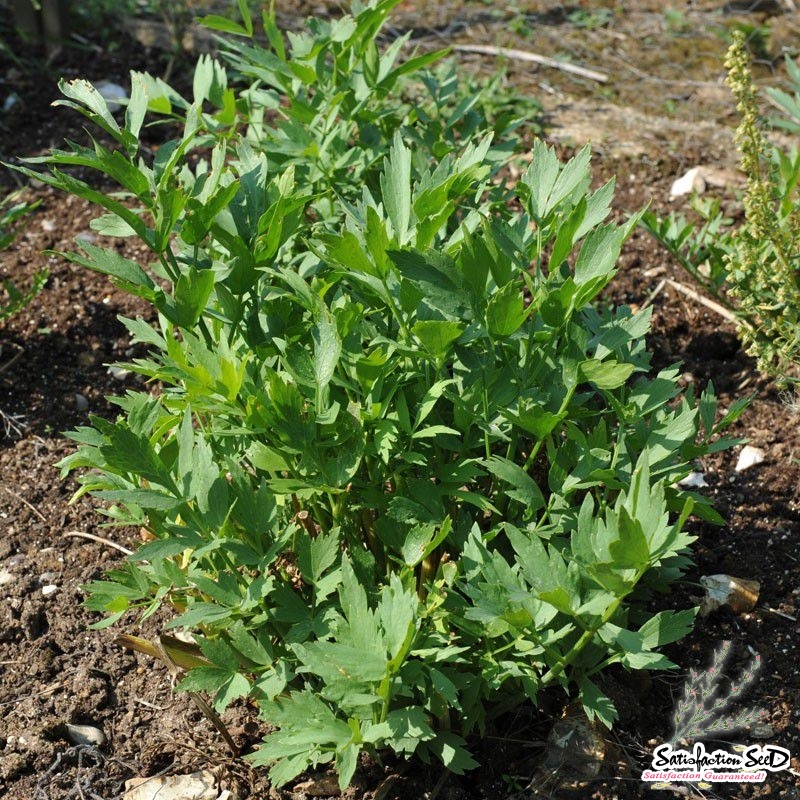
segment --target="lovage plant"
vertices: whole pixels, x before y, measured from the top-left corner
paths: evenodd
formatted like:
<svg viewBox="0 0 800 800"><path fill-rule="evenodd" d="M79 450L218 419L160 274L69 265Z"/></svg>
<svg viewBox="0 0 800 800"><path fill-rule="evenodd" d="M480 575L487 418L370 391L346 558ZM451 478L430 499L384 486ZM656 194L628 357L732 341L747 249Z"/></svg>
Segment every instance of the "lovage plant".
<svg viewBox="0 0 800 800"><path fill-rule="evenodd" d="M117 123L94 88L80 81L62 85L69 104L101 127L113 143L52 153L42 180L102 205L99 231L138 236L153 254L146 267L95 244L67 256L153 304L159 320L123 319L133 338L151 352L127 366L164 388L159 394L137 390L115 400L122 414L74 432L80 449L61 463L65 474L80 469L81 490L102 499L111 522L144 527L152 537L122 567L88 586L90 608L108 613L102 626L167 606L176 612L168 627L193 630L200 651L181 688L212 693L218 710L244 694L252 697L273 729L253 758L281 785L313 765L333 763L346 787L364 750L438 759L456 773L474 767L468 741L507 708L556 685L577 694L589 714L610 725L616 715L596 676L611 663L630 669L670 667L657 649L689 631L694 610L648 614L642 600L681 575L692 539L683 526L691 510L715 518L704 499L676 487L698 456L727 445L716 434L741 411L736 406L719 422L711 389L698 400L679 396L676 368L651 376L644 341L650 313L597 305L632 226L608 222L614 183L591 192L588 148L564 164L540 141L512 196L495 177L504 150L478 123L460 138L437 120L439 90L430 74L424 76L433 99L381 129L397 110L382 89L400 54L375 49L376 27L394 1L364 4L336 23L317 22L287 50L266 15L271 50L238 47L237 67L257 82L235 93L219 63L201 60L191 102L151 78L134 74L124 125ZM138 143L147 109L184 110L181 133L150 158ZM319 92L345 51L352 82L325 121L311 114ZM93 168L122 185L128 201L92 188L61 169L74 164ZM293 151L287 135L307 104L311 142ZM251 114L263 81L276 96L275 115ZM329 162L320 157L326 141L341 141L346 128L350 146Z"/></svg>

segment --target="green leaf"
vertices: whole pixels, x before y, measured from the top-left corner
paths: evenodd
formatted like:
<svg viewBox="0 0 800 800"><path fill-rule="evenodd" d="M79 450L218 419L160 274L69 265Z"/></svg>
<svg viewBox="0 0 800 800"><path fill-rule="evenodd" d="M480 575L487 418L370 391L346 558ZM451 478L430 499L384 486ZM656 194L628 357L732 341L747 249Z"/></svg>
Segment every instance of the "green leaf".
<svg viewBox="0 0 800 800"><path fill-rule="evenodd" d="M232 610L229 608L225 608L213 603L197 601L192 604L188 610L165 625L165 629L172 629L177 627L194 628L202 624L208 624L217 623L232 616Z"/></svg>
<svg viewBox="0 0 800 800"><path fill-rule="evenodd" d="M346 790L350 783L357 767L360 750L359 746L349 742L344 748L337 750L335 760L335 767L338 773L338 783L341 791Z"/></svg>
<svg viewBox="0 0 800 800"><path fill-rule="evenodd" d="M515 413L504 409L500 411L504 417L511 420L523 430L534 435L538 439L544 439L557 427L566 416L565 412L557 414L536 405L531 405L521 401Z"/></svg>
<svg viewBox="0 0 800 800"><path fill-rule="evenodd" d="M488 471L513 488L505 490L505 494L526 507L526 514L531 515L546 505L543 493L536 483L521 467L506 459L496 456L480 462Z"/></svg>
<svg viewBox="0 0 800 800"><path fill-rule="evenodd" d="M515 280L507 284L501 289L492 295L487 307L487 324L490 335L494 337L507 337L516 332L525 321L533 307L525 308L523 299L522 288Z"/></svg>
<svg viewBox="0 0 800 800"><path fill-rule="evenodd" d="M125 114L125 128L132 138L132 140L137 140L147 111L149 99L145 82L140 73L131 72L131 90L130 97ZM133 153L129 150L129 155L135 153L138 148L134 148Z"/></svg>
<svg viewBox="0 0 800 800"><path fill-rule="evenodd" d="M249 28L225 17L215 14L211 14L198 18L197 22L212 30L248 37L252 36L252 24L251 22Z"/></svg>
<svg viewBox="0 0 800 800"><path fill-rule="evenodd" d="M199 639L199 645L202 652L214 666L224 669L231 673L235 672L239 666L239 660L235 652L228 643L219 638L211 638L203 637Z"/></svg>
<svg viewBox="0 0 800 800"><path fill-rule="evenodd" d="M247 0L237 0L238 9L242 19L244 27L249 37L253 36L253 24L249 6Z"/></svg>
<svg viewBox="0 0 800 800"><path fill-rule="evenodd" d="M580 699L587 716L590 722L596 718L610 730L618 717L618 713L613 703L599 688L596 684L587 678L583 678L580 682Z"/></svg>
<svg viewBox="0 0 800 800"><path fill-rule="evenodd" d="M343 556L342 561L342 584L339 589L339 597L343 612L347 620L353 647L366 651L373 650L380 639L379 629L375 617L370 608L365 590L358 580L349 559Z"/></svg>
<svg viewBox="0 0 800 800"><path fill-rule="evenodd" d="M148 228L139 216L120 202L109 195L72 176L53 168L50 175L39 173L23 167L14 167L18 171L27 176L101 206L122 219L131 227L148 247L155 248L154 230ZM27 159L28 162L35 162L37 159Z"/></svg>
<svg viewBox="0 0 800 800"><path fill-rule="evenodd" d="M264 634L260 635L256 632L248 630L242 620L238 620L226 628L226 634L232 645L239 654L257 666L266 666L273 663L273 656L271 644Z"/></svg>
<svg viewBox="0 0 800 800"><path fill-rule="evenodd" d="M423 320L415 323L412 327L412 332L420 341L427 352L436 359L446 354L451 344L459 339L465 328L464 324L453 321L429 320Z"/></svg>
<svg viewBox="0 0 800 800"><path fill-rule="evenodd" d="M429 389L428 389L418 407L413 429L417 431L433 410L437 402L442 396L446 388L454 382L450 379L435 382Z"/></svg>
<svg viewBox="0 0 800 800"><path fill-rule="evenodd" d="M642 645L649 650L680 640L689 634L692 630L697 610L696 608L679 611L663 611L658 613L639 627L639 634L642 638Z"/></svg>
<svg viewBox="0 0 800 800"><path fill-rule="evenodd" d="M297 551L298 566L304 579L312 584L317 584L329 568L335 563L340 551L340 539L335 530L327 534L320 534L313 538L304 534L298 534Z"/></svg>
<svg viewBox="0 0 800 800"><path fill-rule="evenodd" d="M415 56L407 60L401 65L386 75L380 82L381 85L385 85L392 87L400 77L417 72L437 61L449 53L449 49L443 49Z"/></svg>
<svg viewBox="0 0 800 800"><path fill-rule="evenodd" d="M191 245L199 244L208 234L215 222L218 215L228 207L240 191L241 187L239 181L234 181L230 184L221 188L210 197L201 201L193 198L189 198L186 205L186 212L180 228L180 235L184 242Z"/></svg>
<svg viewBox="0 0 800 800"><path fill-rule="evenodd" d="M64 96L76 101L79 105L60 100L56 100L52 105L67 105L83 112L87 109L91 112L88 116L116 139L122 140L121 131L118 124L109 110L105 100L97 89L89 82L84 79L74 79L69 81L61 79L58 85L61 92Z"/></svg>
<svg viewBox="0 0 800 800"><path fill-rule="evenodd" d="M214 707L216 711L222 712L235 700L240 697L244 697L250 693L250 681L239 672L233 672L229 669L216 667L196 667L188 672L185 678L174 688L180 692L207 692L214 695Z"/></svg>
<svg viewBox="0 0 800 800"><path fill-rule="evenodd" d="M614 565L623 569L627 568L640 569L646 566L650 559L650 549L647 537L640 522L631 518L624 506L618 510L618 538L610 543L609 550Z"/></svg>
<svg viewBox="0 0 800 800"><path fill-rule="evenodd" d="M156 511L170 511L181 505L182 500L170 494L148 489L140 489L126 490L102 490L93 492L96 497L114 503L121 503L126 505Z"/></svg>
<svg viewBox="0 0 800 800"><path fill-rule="evenodd" d="M333 376L342 351L342 344L336 327L330 318L323 318L317 322L313 329L314 348L314 369L318 392L323 391L329 384Z"/></svg>
<svg viewBox="0 0 800 800"><path fill-rule="evenodd" d="M436 549L448 536L452 528L451 519L447 516L439 526L432 524L420 524L411 528L404 537L401 549L401 555L406 565L411 568L415 567Z"/></svg>
<svg viewBox="0 0 800 800"><path fill-rule="evenodd" d="M455 774L460 775L479 766L466 749L466 743L463 738L452 732L444 731L438 733L434 739L426 743L426 748L438 758L447 769Z"/></svg>
<svg viewBox="0 0 800 800"><path fill-rule="evenodd" d="M417 594L413 589L404 587L400 578L395 574L389 579L389 583L382 588L378 610L378 614L384 633L384 643L389 655L390 662L386 669L396 674L400 669L404 660L412 648L416 631L419 625L420 606ZM439 542L429 543L429 552L445 538L450 529L449 518L442 527L446 533L439 538Z"/></svg>
<svg viewBox="0 0 800 800"><path fill-rule="evenodd" d="M550 256L549 264L551 273L560 269L578 238L578 233L586 213L586 200L584 196L578 203L565 220L561 222Z"/></svg>
<svg viewBox="0 0 800 800"><path fill-rule="evenodd" d="M384 654L375 652L381 641L379 637L370 642L369 648L357 647L336 642L320 641L304 645L294 645L294 649L303 664L305 670L320 676L328 686L338 683L348 684L350 688L357 688L356 684L375 684L383 679L386 673L387 660Z"/></svg>
<svg viewBox="0 0 800 800"><path fill-rule="evenodd" d="M396 751L409 753L413 753L421 742L428 742L433 740L436 735L424 710L418 707L408 707L394 710L388 714L385 722L388 730L386 737Z"/></svg>
<svg viewBox="0 0 800 800"><path fill-rule="evenodd" d="M190 330L195 326L203 313L215 283L215 273L211 270L199 270L191 266L188 273L181 274L175 285L174 298L164 295L157 303L160 311L174 324L185 329Z"/></svg>
<svg viewBox="0 0 800 800"><path fill-rule="evenodd" d="M575 284L580 287L594 279L599 278L610 280L614 273L624 238L624 232L613 223L609 223L596 228L589 233L580 249L575 265L574 272Z"/></svg>
<svg viewBox="0 0 800 800"><path fill-rule="evenodd" d="M389 256L405 279L409 281L421 294L426 304L439 311L447 317L460 320L466 317L471 303L471 298L461 274L450 257L444 254L430 250L423 253L412 251L390 251Z"/></svg>
<svg viewBox="0 0 800 800"><path fill-rule="evenodd" d="M214 707L217 712L222 712L235 700L241 697L246 697L249 693L251 688L250 683L246 676L238 672L233 674L229 674L228 680L223 683L217 690L214 699Z"/></svg>
<svg viewBox="0 0 800 800"><path fill-rule="evenodd" d="M584 192L590 181L589 163L591 155L590 147L586 146L565 165L560 164L553 148L547 147L542 141L537 139L534 144L532 162L522 179L523 185L529 189L528 207L534 220L541 224L546 221L556 208L573 195Z"/></svg>
<svg viewBox="0 0 800 800"><path fill-rule="evenodd" d="M200 692L214 693L230 680L231 674L227 669L216 667L195 667L189 671L182 681L177 684L176 691Z"/></svg>
<svg viewBox="0 0 800 800"><path fill-rule="evenodd" d="M146 436L135 434L122 423L106 427L105 433L108 443L99 448L109 465L122 472L133 473L146 480L164 487L177 495L178 491L169 471L153 448Z"/></svg>
<svg viewBox="0 0 800 800"><path fill-rule="evenodd" d="M262 21L266 35L276 55L281 61L285 61L286 56L282 33L278 28L275 21L274 3L270 3L269 9L265 9L262 15Z"/></svg>
<svg viewBox="0 0 800 800"><path fill-rule="evenodd" d="M81 241L81 246L87 256L76 253L65 253L61 255L70 261L102 274L110 276L118 286L131 293L146 298L153 298L155 285L148 274L135 262L122 256L116 249L105 249Z"/></svg>
<svg viewBox="0 0 800 800"><path fill-rule="evenodd" d="M753 395L735 400L730 406L728 410L720 421L714 428L713 431L715 434L720 432L735 422L749 406L757 395Z"/></svg>
<svg viewBox="0 0 800 800"><path fill-rule="evenodd" d="M634 363L620 363L613 359L602 361L591 359L580 363L579 370L582 379L594 384L598 388L604 390L613 390L624 384L636 368Z"/></svg>
<svg viewBox="0 0 800 800"><path fill-rule="evenodd" d="M395 134L380 180L383 200L387 215L391 221L397 243L401 245L407 242L411 220L412 197L411 182L411 151L406 147L399 130Z"/></svg>
<svg viewBox="0 0 800 800"><path fill-rule="evenodd" d="M359 239L352 231L347 230L339 234L322 237L327 249L327 253L330 258L347 270L355 270L376 277L380 277L380 272L373 261L364 249Z"/></svg>

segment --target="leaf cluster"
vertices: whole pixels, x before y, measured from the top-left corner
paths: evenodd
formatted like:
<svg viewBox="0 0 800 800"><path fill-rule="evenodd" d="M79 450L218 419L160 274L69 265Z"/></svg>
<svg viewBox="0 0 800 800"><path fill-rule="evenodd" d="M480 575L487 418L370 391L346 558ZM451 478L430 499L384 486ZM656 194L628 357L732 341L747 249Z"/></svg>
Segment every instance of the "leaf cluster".
<svg viewBox="0 0 800 800"><path fill-rule="evenodd" d="M220 61L199 60L191 101L150 76L136 74L122 125L88 82L63 83L65 99L116 143L55 152L37 161L51 168L39 178L98 204L107 212L94 223L100 233L138 236L154 259L146 267L93 244L66 256L154 304L159 320L122 319L134 340L148 346L150 354L125 366L164 388L161 392L133 391L113 400L121 411L115 422L96 417L72 434L79 448L61 463L64 474L79 469L81 489L102 500L111 523L143 526L152 536L123 567L88 585L88 608L106 613L102 627L137 609L143 619L166 604L176 613L168 627L194 630L204 660L188 672L181 688L212 693L217 711L244 694L254 698L273 730L252 760L270 764L274 783L286 783L311 765L334 764L343 787L351 781L360 753L390 749L462 772L475 766L467 741L500 713L556 684L578 693L587 712L610 725L616 713L595 677L611 663L630 669L670 667L657 648L687 633L695 610L647 614L642 600L681 576L692 539L682 528L690 511L718 520L705 499L676 487L697 457L730 444L717 436L743 409L737 405L719 422L712 387L698 399L680 395L675 367L651 376L645 342L650 313L600 306L598 296L614 277L620 249L638 218L622 226L609 221L613 182L592 191L588 147L563 164L541 141L534 144L530 165L513 189L497 177L514 148L496 140L469 96L453 104L452 72L420 73L432 57L414 56L398 65L401 44L378 51L376 34L396 0L373 0L336 21L315 20L285 42L269 12L263 18L269 49L249 42L252 22L245 13L228 61L250 83L234 90ZM179 118L182 132L150 158L138 138L148 112ZM122 186L124 198L96 190L64 168L91 167ZM415 76L430 100L407 106L392 92Z"/></svg>

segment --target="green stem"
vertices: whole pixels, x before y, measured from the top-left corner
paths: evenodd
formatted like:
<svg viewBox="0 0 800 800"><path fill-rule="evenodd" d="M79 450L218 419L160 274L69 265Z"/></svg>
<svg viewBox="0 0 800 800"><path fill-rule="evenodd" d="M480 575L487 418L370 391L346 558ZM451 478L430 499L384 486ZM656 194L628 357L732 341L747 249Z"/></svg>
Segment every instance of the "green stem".
<svg viewBox="0 0 800 800"><path fill-rule="evenodd" d="M515 427L508 445L506 453L506 460L514 462L515 458L520 436L520 432L518 428Z"/></svg>
<svg viewBox="0 0 800 800"><path fill-rule="evenodd" d="M158 254L160 263L168 275L173 284L176 283L180 274L177 264L173 267L170 259L166 258L164 252ZM167 250L171 253L171 251Z"/></svg>
<svg viewBox="0 0 800 800"><path fill-rule="evenodd" d="M386 296L392 313L398 324L404 336L409 343L411 340L411 335L409 330L406 325L400 310L395 303L392 297L386 278L381 275L381 282L386 292Z"/></svg>
<svg viewBox="0 0 800 800"><path fill-rule="evenodd" d="M384 722L388 715L390 707L391 697L391 681L400 669L412 647L415 640L417 631L414 622L410 622L407 633L398 653L387 663L385 674L377 690L377 694L382 700L380 716L378 722Z"/></svg>
<svg viewBox="0 0 800 800"><path fill-rule="evenodd" d="M488 388L484 380L483 393L483 403L484 423L483 436L484 440L485 456L487 460L491 458L491 446L488 428L489 422L489 411Z"/></svg>
<svg viewBox="0 0 800 800"><path fill-rule="evenodd" d="M312 511L314 520L319 526L322 533L327 533L328 531L325 524L324 519L323 511L319 504L309 497L308 504Z"/></svg>
<svg viewBox="0 0 800 800"><path fill-rule="evenodd" d="M566 655L543 676L540 682L541 688L545 688L556 680L575 660L590 643L599 630L613 618L622 602L638 583L648 568L649 564L638 570L629 590L614 600L605 611L597 625L586 629L580 638Z"/></svg>
<svg viewBox="0 0 800 800"><path fill-rule="evenodd" d="M531 468L537 457L542 445L547 437L544 437L537 440L525 463L524 468L526 472ZM568 391L557 413L559 416L564 413L567 409L577 388L577 382Z"/></svg>

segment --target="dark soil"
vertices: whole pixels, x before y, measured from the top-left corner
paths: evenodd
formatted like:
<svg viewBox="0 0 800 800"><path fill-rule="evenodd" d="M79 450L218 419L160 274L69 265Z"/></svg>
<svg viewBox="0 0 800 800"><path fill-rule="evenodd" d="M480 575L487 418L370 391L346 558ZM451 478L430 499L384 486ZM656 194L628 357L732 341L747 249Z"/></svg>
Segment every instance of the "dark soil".
<svg viewBox="0 0 800 800"><path fill-rule="evenodd" d="M50 268L46 291L0 331L0 365L18 357L0 376L0 710L0 797L16 800L112 799L121 796L127 778L209 769L240 798L290 797L293 791L272 791L264 775L232 759L220 736L185 695L172 695L170 674L162 664L118 647L111 632L88 630L94 616L83 608L81 584L99 578L123 556L108 544L74 534L90 534L135 548L137 532L104 527L92 501L69 503L76 484L61 480L54 464L73 449L62 433L86 422L89 414L112 415L106 395L123 393L133 379L112 377L106 365L130 357L129 344L117 316L148 312L100 278L44 251L69 249L75 237L88 234L92 211L82 202L33 185L25 195L42 203L10 251L0 252L0 273L24 285L34 269ZM739 448L705 460L701 467L724 528L693 521L695 567L663 604L685 608L698 602L700 576L724 573L761 583L758 603L750 614L720 610L698 621L694 634L667 651L681 671L644 677L610 672L605 687L620 708L620 723L606 737L606 760L597 780L573 787L544 759L546 737L565 708L562 695L546 696L541 710L524 709L476 747L483 770L442 783L439 769L401 763L365 764L351 798L381 800L438 796L447 800L518 797L631 798L679 795L650 789L639 781L653 746L669 735L675 698L690 667L707 667L713 648L725 638L735 641L734 668L758 652L764 668L748 702L766 708L775 743L792 751L794 772L777 772L763 784L687 788L684 797L798 798L799 739L798 607L800 603L800 484L798 419L771 382L756 373L754 362L742 352L732 327L705 306L667 287L653 294L664 277L689 282L648 234L637 230L629 242L607 300L637 306L653 303L653 330L649 340L655 368L683 362L683 382L698 393L712 380L724 409L745 394L755 398L733 432L766 452L765 462L742 473L734 471ZM164 69L164 56L124 39L113 49L66 47L49 62L11 38L12 51L26 53L21 65L0 55L0 103L13 91L20 100L0 116L0 158L5 161L40 153L80 134L75 115L51 109L57 76L125 81L128 68ZM640 107L641 131L623 131L638 147L614 148L624 135L610 126L595 130L597 180L618 176L617 212L620 217L648 202L665 211L670 184L688 165L736 166L727 127L734 119L717 109L708 118L699 104L677 125ZM542 39L517 44L542 53L554 26L567 24L567 11L609 9L613 21L593 37L636 36L630 16L665 14L656 4L630 2L622 14L614 3L577 3L537 20L535 2L525 20L550 25ZM581 138L564 109L589 108L586 124L592 128L591 107L610 103L584 86L568 95L562 85L548 101L550 138L567 146ZM261 733L255 710L242 706L227 711L224 721L240 748L252 748ZM453 3L454 14L437 22L438 36L462 13L483 13L473 39L495 42L490 4ZM65 734L66 723L97 726L109 740L101 747L73 745ZM723 26L718 4L698 3L687 19L686 39L700 26ZM400 12L430 33L414 3L405 3ZM614 89L615 114L631 102L630 92ZM764 11L738 10L745 22L762 24ZM293 794L300 798L323 788L312 782ZM793 21L791 15L773 18L776 31ZM1 173L1 190L14 186L10 172ZM718 190L731 202L736 186ZM138 255L128 242L118 242L128 255ZM542 83L564 77L536 73ZM716 48L716 74L724 45ZM563 32L574 40L575 24Z"/></svg>

